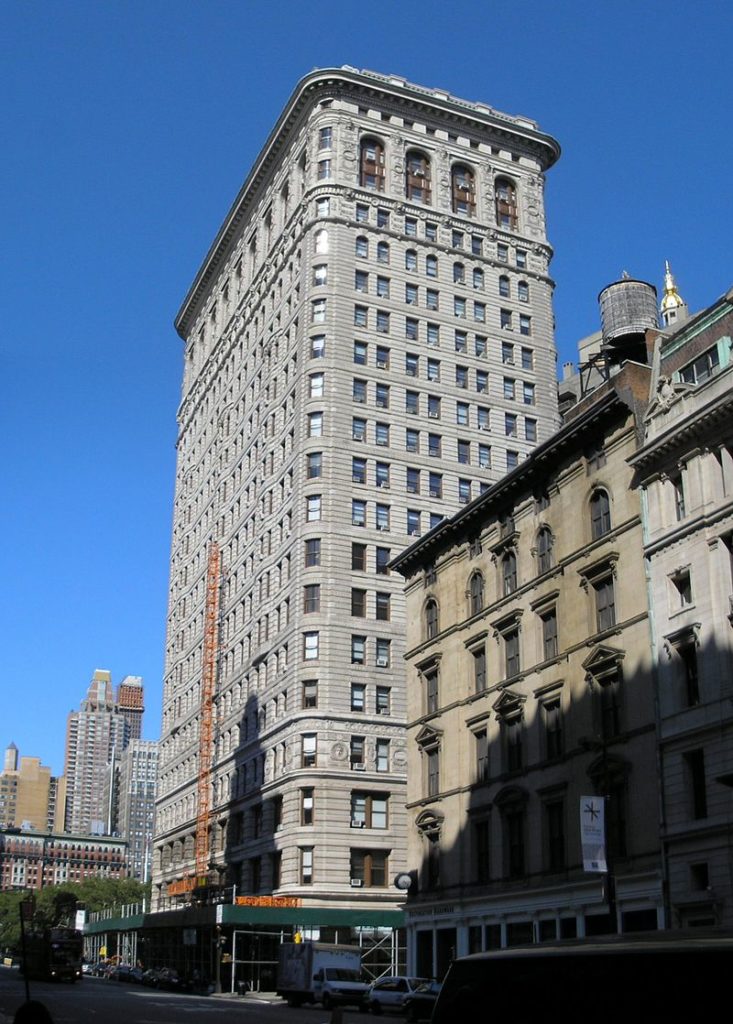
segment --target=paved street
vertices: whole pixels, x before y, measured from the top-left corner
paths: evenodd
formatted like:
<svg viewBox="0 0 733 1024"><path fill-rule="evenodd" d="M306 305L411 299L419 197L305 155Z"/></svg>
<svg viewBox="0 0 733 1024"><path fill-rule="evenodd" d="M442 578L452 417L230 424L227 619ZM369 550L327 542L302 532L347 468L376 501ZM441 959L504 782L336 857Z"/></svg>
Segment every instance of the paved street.
<svg viewBox="0 0 733 1024"><path fill-rule="evenodd" d="M54 1024L78 1024L82 1022L96 1024L195 1024L200 1020L206 1024L255 1024L260 1021L269 1024L328 1024L331 1016L319 1007L289 1008L279 1000L269 1001L252 996L241 998L228 996L208 997L161 992L145 988L90 978L76 985L31 982L31 997L44 1003L50 1011ZM16 1010L25 1000L23 979L16 969L0 968L0 1024L11 1024ZM343 1024L366 1024L370 1017L346 1009L343 1014ZM401 1024L402 1017L390 1017Z"/></svg>

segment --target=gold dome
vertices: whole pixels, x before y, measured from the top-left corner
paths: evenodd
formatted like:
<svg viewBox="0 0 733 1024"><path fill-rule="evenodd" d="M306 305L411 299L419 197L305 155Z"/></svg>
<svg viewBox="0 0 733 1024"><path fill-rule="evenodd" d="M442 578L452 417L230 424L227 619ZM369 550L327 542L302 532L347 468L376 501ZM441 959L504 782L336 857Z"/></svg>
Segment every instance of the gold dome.
<svg viewBox="0 0 733 1024"><path fill-rule="evenodd" d="M661 301L660 308L662 313L675 309L681 308L685 306L685 302L679 293L672 273L668 261L665 261L664 295Z"/></svg>

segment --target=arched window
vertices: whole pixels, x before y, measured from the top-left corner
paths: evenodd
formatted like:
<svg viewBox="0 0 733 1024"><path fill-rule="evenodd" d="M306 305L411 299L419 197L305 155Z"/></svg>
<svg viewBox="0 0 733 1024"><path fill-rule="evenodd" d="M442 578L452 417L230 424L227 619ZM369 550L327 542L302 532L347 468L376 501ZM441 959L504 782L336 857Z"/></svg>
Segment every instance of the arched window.
<svg viewBox="0 0 733 1024"><path fill-rule="evenodd" d="M355 255L360 258L367 258L369 253L369 244L368 239L364 236L358 236L355 240Z"/></svg>
<svg viewBox="0 0 733 1024"><path fill-rule="evenodd" d="M484 578L481 572L478 571L473 573L470 579L469 596L470 594L470 609L471 615L475 615L483 609L484 605Z"/></svg>
<svg viewBox="0 0 733 1024"><path fill-rule="evenodd" d="M591 530L593 539L600 538L611 530L610 501L607 491L600 489L596 489L593 494L590 501L591 521Z"/></svg>
<svg viewBox="0 0 733 1024"><path fill-rule="evenodd" d="M451 175L452 191L452 209L454 213L470 217L475 216L475 180L473 172L464 165L455 165L452 169Z"/></svg>
<svg viewBox="0 0 733 1024"><path fill-rule="evenodd" d="M517 227L517 210L516 189L513 183L505 178L498 178L495 183L495 199L496 221L498 226L514 231Z"/></svg>
<svg viewBox="0 0 733 1024"><path fill-rule="evenodd" d="M380 240L377 245L377 262L384 264L389 264L390 260L390 254L389 243Z"/></svg>
<svg viewBox="0 0 733 1024"><path fill-rule="evenodd" d="M503 275L499 277L499 296L505 298L509 298L511 293L509 276Z"/></svg>
<svg viewBox="0 0 733 1024"><path fill-rule="evenodd" d="M361 187L380 192L384 191L385 170L384 149L382 142L372 138L366 138L361 141L360 150L359 182Z"/></svg>
<svg viewBox="0 0 733 1024"><path fill-rule="evenodd" d="M318 254L324 254L329 252L329 242L328 231L325 229L321 229L316 232L315 237L315 252Z"/></svg>
<svg viewBox="0 0 733 1024"><path fill-rule="evenodd" d="M474 268L472 273L473 283L473 287L476 289L484 289L484 271L480 268Z"/></svg>
<svg viewBox="0 0 733 1024"><path fill-rule="evenodd" d="M405 255L405 269L409 271L417 271L418 267L418 259L417 252L411 249L407 249Z"/></svg>
<svg viewBox="0 0 733 1024"><path fill-rule="evenodd" d="M505 596L514 592L517 587L517 559L514 551L508 551L504 556L502 560L502 571L503 593Z"/></svg>
<svg viewBox="0 0 733 1024"><path fill-rule="evenodd" d="M453 279L454 283L465 283L465 267L463 263L459 262L455 262L453 265Z"/></svg>
<svg viewBox="0 0 733 1024"><path fill-rule="evenodd" d="M425 264L426 275L430 277L437 277L438 273L438 261L436 256L427 254Z"/></svg>
<svg viewBox="0 0 733 1024"><path fill-rule="evenodd" d="M425 628L426 639L431 639L437 636L439 627L438 622L438 607L437 602L433 599L429 599L424 608Z"/></svg>
<svg viewBox="0 0 733 1024"><path fill-rule="evenodd" d="M537 545L538 572L542 574L550 570L553 564L553 538L552 533L549 527L545 526L538 532Z"/></svg>
<svg viewBox="0 0 733 1024"><path fill-rule="evenodd" d="M518 282L517 287L517 296L520 302L529 302L529 286L527 282L522 280Z"/></svg>
<svg viewBox="0 0 733 1024"><path fill-rule="evenodd" d="M424 153L414 150L407 153L405 173L405 196L409 200L429 205L431 198L430 162Z"/></svg>

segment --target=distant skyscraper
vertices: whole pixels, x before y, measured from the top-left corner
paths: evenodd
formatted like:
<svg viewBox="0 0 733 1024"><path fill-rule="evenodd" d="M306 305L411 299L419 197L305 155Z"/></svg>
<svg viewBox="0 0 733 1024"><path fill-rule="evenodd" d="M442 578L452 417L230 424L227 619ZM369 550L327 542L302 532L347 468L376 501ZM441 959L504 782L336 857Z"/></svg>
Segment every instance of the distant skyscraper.
<svg viewBox="0 0 733 1024"><path fill-rule="evenodd" d="M114 831L128 841L128 872L131 877L144 881L149 877L152 848L158 757L158 742L133 738L120 756L116 773L116 817Z"/></svg>
<svg viewBox="0 0 733 1024"><path fill-rule="evenodd" d="M109 769L115 751L119 753L124 750L132 736L139 736L141 727L143 692L140 677L125 677L115 699L109 671L96 669L80 711L71 712L68 719L66 749L66 775L67 785L65 830L80 834L88 833L101 834L106 833L109 814L109 788L107 784Z"/></svg>
<svg viewBox="0 0 733 1024"><path fill-rule="evenodd" d="M5 751L4 768L0 776L0 827L23 827L42 831L47 828L53 829L63 822L56 817L57 794L64 781L51 776L51 768L42 765L39 758L23 756L19 759L17 746L12 742Z"/></svg>

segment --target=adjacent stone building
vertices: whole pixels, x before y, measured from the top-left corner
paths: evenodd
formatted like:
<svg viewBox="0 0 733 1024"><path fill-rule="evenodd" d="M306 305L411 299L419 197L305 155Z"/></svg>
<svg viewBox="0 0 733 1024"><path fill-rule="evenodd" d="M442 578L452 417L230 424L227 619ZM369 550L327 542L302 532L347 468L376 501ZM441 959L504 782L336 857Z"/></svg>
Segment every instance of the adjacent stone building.
<svg viewBox="0 0 733 1024"><path fill-rule="evenodd" d="M649 387L650 369L629 361L609 381L577 404L562 429L480 498L400 556L394 564L407 578L409 862L416 875L408 907L411 960L415 973L441 976L453 956L505 945L594 934L616 929L655 928L663 923L663 891L657 820L656 743L640 504L627 460L635 451ZM592 794L608 796L607 825L615 885L615 903L599 875L583 872L579 829L581 797Z"/></svg>
<svg viewBox="0 0 733 1024"><path fill-rule="evenodd" d="M657 670L660 739L661 827L672 926L733 926L733 464L733 292L729 292L710 307L680 325L679 315L668 321L674 328L657 339L655 390L645 421L644 443L631 461L646 511L645 554L653 622L652 641ZM678 314L683 303L676 303L668 281L666 306Z"/></svg>

